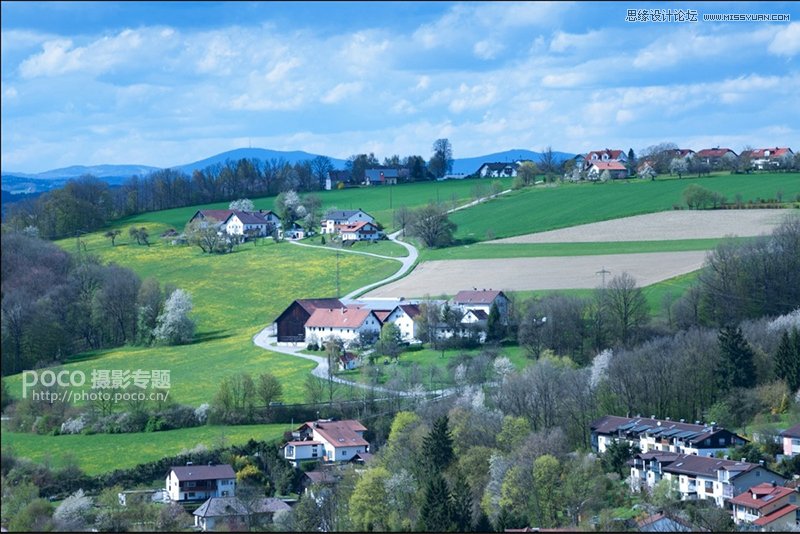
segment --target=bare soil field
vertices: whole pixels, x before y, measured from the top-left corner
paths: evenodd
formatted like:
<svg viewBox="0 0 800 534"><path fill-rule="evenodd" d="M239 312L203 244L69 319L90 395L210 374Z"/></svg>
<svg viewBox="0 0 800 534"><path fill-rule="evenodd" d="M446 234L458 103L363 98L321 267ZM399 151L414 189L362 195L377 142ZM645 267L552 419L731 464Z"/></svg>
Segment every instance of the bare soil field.
<svg viewBox="0 0 800 534"><path fill-rule="evenodd" d="M452 295L463 289L500 289L513 291L582 288L594 288L601 284L602 279L598 271L604 269L610 273L606 275L606 280L625 271L632 275L641 287L700 269L708 252L702 251L558 257L460 260L435 261L423 262L407 277L367 293L365 297L377 298L402 297L410 298L445 294Z"/></svg>
<svg viewBox="0 0 800 534"><path fill-rule="evenodd" d="M797 210L783 209L745 209L741 210L691 210L669 211L641 215L582 225L567 228L488 241L482 244L590 242L635 241L653 241L716 238L731 236L747 237L770 233L787 214L793 213L797 214Z"/></svg>

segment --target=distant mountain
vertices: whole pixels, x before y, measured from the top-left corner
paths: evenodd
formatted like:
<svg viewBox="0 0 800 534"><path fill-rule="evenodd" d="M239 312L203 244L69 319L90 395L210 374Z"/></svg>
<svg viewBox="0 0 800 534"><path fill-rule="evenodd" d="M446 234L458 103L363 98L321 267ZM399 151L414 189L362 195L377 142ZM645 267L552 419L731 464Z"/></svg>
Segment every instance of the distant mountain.
<svg viewBox="0 0 800 534"><path fill-rule="evenodd" d="M77 165L48 171L32 176L39 179L53 179L76 178L88 174L102 179L109 178L129 178L133 176L146 176L159 168L141 165L103 165L87 166Z"/></svg>
<svg viewBox="0 0 800 534"><path fill-rule="evenodd" d="M454 159L453 170L453 174L471 174L477 171L479 167L485 163L504 162L511 162L519 160L531 160L538 163L541 159L541 153L523 149L514 149L501 152L468 158L462 158ZM574 157L575 154L554 151L553 153L556 160L561 161Z"/></svg>
<svg viewBox="0 0 800 534"><path fill-rule="evenodd" d="M243 159L254 159L263 161L278 160L283 160L291 164L313 159L319 155L313 154L302 151L280 151L258 148L241 148L221 153L199 161L174 167L171 168L184 172L190 176L194 170L201 170L207 167L218 163L223 164L228 160L235 161ZM336 169L344 169L345 165L345 160L328 157Z"/></svg>

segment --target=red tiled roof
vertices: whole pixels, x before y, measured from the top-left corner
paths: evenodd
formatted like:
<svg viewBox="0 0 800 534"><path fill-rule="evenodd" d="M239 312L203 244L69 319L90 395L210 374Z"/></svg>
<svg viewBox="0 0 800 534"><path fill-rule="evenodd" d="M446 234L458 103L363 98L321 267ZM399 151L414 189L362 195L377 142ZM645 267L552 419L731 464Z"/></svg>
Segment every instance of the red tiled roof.
<svg viewBox="0 0 800 534"><path fill-rule="evenodd" d="M592 155L597 155L597 159L601 161L603 154L607 155L609 159L617 159L623 154L623 150L604 149L606 150L592 151L587 154L585 158L588 162L592 160Z"/></svg>
<svg viewBox="0 0 800 534"><path fill-rule="evenodd" d="M781 432L780 435L783 437L800 438L800 423L799 423Z"/></svg>
<svg viewBox="0 0 800 534"><path fill-rule="evenodd" d="M345 306L339 299L333 298L322 298L320 299L299 299L295 301L307 312L311 314L316 310L322 308L344 308Z"/></svg>
<svg viewBox="0 0 800 534"><path fill-rule="evenodd" d="M773 147L775 148L770 148L754 149L749 152L750 156L754 158L762 158L766 157L773 158L778 158L793 153L791 149L787 147ZM768 156L765 154L769 152Z"/></svg>
<svg viewBox="0 0 800 534"><path fill-rule="evenodd" d="M591 166L596 166L599 170L622 171L626 170L625 165L620 162L616 160L611 160L609 161L595 161L591 162Z"/></svg>
<svg viewBox="0 0 800 534"><path fill-rule="evenodd" d="M361 231L365 233L373 233L379 230L374 224L369 221L361 221L351 225L343 225L341 228L341 233L355 233Z"/></svg>
<svg viewBox="0 0 800 534"><path fill-rule="evenodd" d="M415 304L404 304L397 306L400 308L410 317L413 319L420 314L419 306Z"/></svg>
<svg viewBox="0 0 800 534"><path fill-rule="evenodd" d="M467 304L489 305L494 302L497 297L502 294L504 295L502 291L488 290L463 290L458 292L453 301L457 304Z"/></svg>
<svg viewBox="0 0 800 534"><path fill-rule="evenodd" d="M197 212L205 218L212 218L220 222L226 220L233 212L233 210L200 210Z"/></svg>
<svg viewBox="0 0 800 534"><path fill-rule="evenodd" d="M794 493L793 489L780 486L774 486L770 483L763 483L752 487L730 500L731 504L735 504L758 510L782 498Z"/></svg>
<svg viewBox="0 0 800 534"><path fill-rule="evenodd" d="M730 152L736 155L734 151L728 148L715 148L711 149L704 149L697 152L697 155L701 157L712 157L714 158L721 157Z"/></svg>
<svg viewBox="0 0 800 534"><path fill-rule="evenodd" d="M761 517L753 522L754 525L760 526L764 526L794 511L798 510L798 506L793 504L789 504L765 516Z"/></svg>
<svg viewBox="0 0 800 534"><path fill-rule="evenodd" d="M305 327L357 328L359 328L370 315L374 316L373 312L369 309L356 307L341 307L343 308L332 309L320 308L315 310L306 322Z"/></svg>
<svg viewBox="0 0 800 534"><path fill-rule="evenodd" d="M383 323L384 323L393 310L373 310L373 312L382 324Z"/></svg>
<svg viewBox="0 0 800 534"><path fill-rule="evenodd" d="M308 422L299 428L307 427L314 430L335 448L341 447L366 446L370 444L358 433L368 430L361 423L355 420L344 420L340 421L324 421Z"/></svg>

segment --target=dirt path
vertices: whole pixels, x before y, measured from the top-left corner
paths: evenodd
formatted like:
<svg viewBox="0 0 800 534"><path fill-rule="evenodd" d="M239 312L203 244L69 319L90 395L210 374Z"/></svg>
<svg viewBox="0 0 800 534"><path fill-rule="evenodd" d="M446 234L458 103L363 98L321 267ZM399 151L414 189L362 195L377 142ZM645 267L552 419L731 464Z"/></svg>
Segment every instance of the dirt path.
<svg viewBox="0 0 800 534"><path fill-rule="evenodd" d="M668 211L635 216L576 226L567 228L488 241L483 244L584 242L649 241L713 238L721 238L731 235L742 236L756 236L769 233L790 213L797 213L797 210L781 209L749 209L745 210L692 210Z"/></svg>
<svg viewBox="0 0 800 534"><path fill-rule="evenodd" d="M561 257L454 260L423 262L407 277L367 293L364 297L375 298L403 297L407 298L422 297L426 295L454 294L461 290L474 287L479 289L528 290L543 290L597 287L601 282L601 277L597 272L604 268L611 273L606 277L612 277L625 271L635 277L639 286L644 286L700 269L706 256L706 251L675 252Z"/></svg>

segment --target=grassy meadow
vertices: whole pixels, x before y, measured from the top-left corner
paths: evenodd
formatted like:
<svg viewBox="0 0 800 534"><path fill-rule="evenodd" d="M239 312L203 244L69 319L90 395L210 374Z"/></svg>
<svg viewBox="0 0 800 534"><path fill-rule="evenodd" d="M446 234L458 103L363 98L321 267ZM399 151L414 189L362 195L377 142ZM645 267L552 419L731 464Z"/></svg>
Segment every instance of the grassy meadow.
<svg viewBox="0 0 800 534"><path fill-rule="evenodd" d="M139 464L155 461L168 456L172 456L201 444L210 449L222 446L243 444L252 439L266 441L279 440L290 425L282 424L268 424L270 425L205 426L152 433L107 434L44 436L33 434L3 431L3 451L11 450L15 454L58 469L71 461L75 461L82 470L90 476L118 469L132 468Z"/></svg>
<svg viewBox="0 0 800 534"><path fill-rule="evenodd" d="M459 226L455 237L466 244L473 242L550 230L623 217L673 209L673 205L686 207L681 194L690 184L697 184L705 188L725 195L730 203L739 194L744 201L776 198L778 191L782 192L784 201L793 200L800 194L800 173L766 173L747 175L720 175L698 178L616 181L604 183L568 183L549 186L541 186L515 191L466 210L451 214L451 220Z"/></svg>

